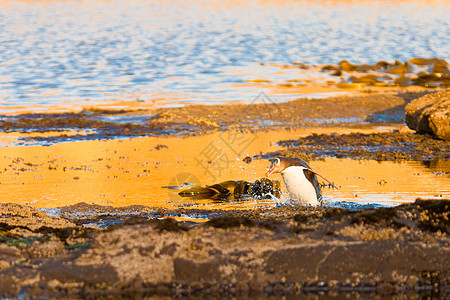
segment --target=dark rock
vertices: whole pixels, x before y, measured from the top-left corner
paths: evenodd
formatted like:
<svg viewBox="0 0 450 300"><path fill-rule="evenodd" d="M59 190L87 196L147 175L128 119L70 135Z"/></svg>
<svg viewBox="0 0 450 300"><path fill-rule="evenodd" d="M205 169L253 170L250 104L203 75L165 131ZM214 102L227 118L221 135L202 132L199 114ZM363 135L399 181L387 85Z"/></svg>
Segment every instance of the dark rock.
<svg viewBox="0 0 450 300"><path fill-rule="evenodd" d="M333 72L329 75L334 76L342 76L342 74L343 74L341 70L337 70Z"/></svg>
<svg viewBox="0 0 450 300"><path fill-rule="evenodd" d="M250 163L252 160L253 159L249 156L246 157L242 160L247 163Z"/></svg>
<svg viewBox="0 0 450 300"><path fill-rule="evenodd" d="M408 127L420 133L427 133L435 136L441 139L450 140L450 89L442 92L426 95L415 100L414 100L405 107L406 119L406 123Z"/></svg>
<svg viewBox="0 0 450 300"><path fill-rule="evenodd" d="M385 61L380 61L378 62L372 66L372 70L384 70L388 67L392 65Z"/></svg>
<svg viewBox="0 0 450 300"><path fill-rule="evenodd" d="M363 72L364 73L368 72L372 70L372 66L367 64L361 64L363 65L358 65L355 70L359 72Z"/></svg>
<svg viewBox="0 0 450 300"><path fill-rule="evenodd" d="M404 64L400 64L396 62L396 64L395 65L391 67L386 70L387 73L400 75L405 74L408 72L407 68Z"/></svg>
<svg viewBox="0 0 450 300"><path fill-rule="evenodd" d="M326 65L322 67L322 71L334 71L339 70L339 67L334 65Z"/></svg>
<svg viewBox="0 0 450 300"><path fill-rule="evenodd" d="M357 67L358 66L350 63L346 60L342 60L339 64L339 67L344 71L354 71Z"/></svg>
<svg viewBox="0 0 450 300"><path fill-rule="evenodd" d="M409 77L411 76L401 75L393 81L395 82L393 83L400 85L405 85L403 86L411 85L415 82Z"/></svg>

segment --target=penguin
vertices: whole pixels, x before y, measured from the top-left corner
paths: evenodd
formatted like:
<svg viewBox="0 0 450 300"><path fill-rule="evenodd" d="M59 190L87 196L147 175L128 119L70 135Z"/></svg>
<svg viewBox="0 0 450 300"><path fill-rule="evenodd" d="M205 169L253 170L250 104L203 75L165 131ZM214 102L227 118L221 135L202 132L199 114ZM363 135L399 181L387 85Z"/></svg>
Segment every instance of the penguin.
<svg viewBox="0 0 450 300"><path fill-rule="evenodd" d="M297 204L305 206L321 206L323 201L320 185L316 175L320 176L336 188L331 182L313 170L311 168L303 159L297 158L276 157L271 160L271 164L265 176L267 177L274 173L281 173L282 177L291 200Z"/></svg>

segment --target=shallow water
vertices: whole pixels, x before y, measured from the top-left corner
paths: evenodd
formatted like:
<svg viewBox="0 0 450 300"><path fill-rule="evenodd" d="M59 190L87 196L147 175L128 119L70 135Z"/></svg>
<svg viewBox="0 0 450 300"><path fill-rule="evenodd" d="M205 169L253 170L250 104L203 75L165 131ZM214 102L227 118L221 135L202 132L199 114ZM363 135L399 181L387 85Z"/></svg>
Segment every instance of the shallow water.
<svg viewBox="0 0 450 300"><path fill-rule="evenodd" d="M209 185L228 180L242 180L253 181L263 177L269 164L268 160L256 160L248 164L242 161L245 156L280 150L276 143L280 140L305 136L314 133L336 132L340 133L384 131L393 129L388 127L367 128L314 128L240 135L233 135L240 141L239 145L231 141L233 134L221 132L199 136L182 138L172 137L148 137L117 140L72 142L46 146L13 147L1 148L0 163L3 167L0 171L1 202L14 202L44 208L51 208L83 202L115 206L124 206L138 204L157 207L176 208L184 207L220 209L274 207L275 200L256 200L233 202L222 202L210 200L194 200L178 196L179 190L162 188L166 186L178 186L186 182L204 185ZM420 162L381 162L366 160L328 158L323 161L311 161L311 167L335 183L340 189L323 188L323 193L328 203L351 202L359 205L376 204L389 206L414 201L417 197L440 199L450 197L450 161ZM219 156L215 156L212 164L207 162L209 155L217 155L216 150L222 151ZM270 178L281 180L281 176L274 175ZM282 191L286 193L282 183Z"/></svg>
<svg viewBox="0 0 450 300"><path fill-rule="evenodd" d="M58 105L69 108L77 108L114 100L137 100L170 105L174 103L251 101L261 89L247 80L263 79L276 81L304 77L297 69L282 69L275 67L260 66L259 63L285 63L300 62L314 64L336 63L345 58L357 63L373 63L380 60L405 60L415 57L429 57L450 58L450 2L445 0L427 1L408 0L402 1L237 1L189 1L189 6L182 0L159 1L154 0L108 1L28 1L0 1L0 110L22 110L39 106ZM282 93L274 92L280 98Z"/></svg>

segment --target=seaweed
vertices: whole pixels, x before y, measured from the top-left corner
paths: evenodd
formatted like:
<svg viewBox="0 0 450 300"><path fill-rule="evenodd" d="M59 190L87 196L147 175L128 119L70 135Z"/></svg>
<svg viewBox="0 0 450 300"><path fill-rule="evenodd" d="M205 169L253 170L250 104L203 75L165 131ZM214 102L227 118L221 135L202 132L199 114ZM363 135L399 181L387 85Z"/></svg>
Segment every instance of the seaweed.
<svg viewBox="0 0 450 300"><path fill-rule="evenodd" d="M294 221L298 222L299 223L307 223L307 222L320 219L320 216L317 214L313 214L299 213L293 217Z"/></svg>
<svg viewBox="0 0 450 300"><path fill-rule="evenodd" d="M240 226L249 227L255 227L255 226L266 229L271 230L277 230L278 227L284 223L283 221L275 218L269 218L263 219L258 216L250 216L252 217L244 216L237 216L232 214L230 215L226 215L212 218L204 225L219 228L223 228L221 229L240 227Z"/></svg>
<svg viewBox="0 0 450 300"><path fill-rule="evenodd" d="M255 221L248 217L230 216L219 216L221 217L216 217L209 220L206 224L208 226L225 229L227 228L240 227L241 225L247 227L253 227L257 224L256 223Z"/></svg>
<svg viewBox="0 0 450 300"><path fill-rule="evenodd" d="M360 212L351 217L350 223L355 224L364 224L379 225L384 224L390 227L397 228L401 228L407 226L399 221L397 212L395 208L384 208L378 208L378 209Z"/></svg>
<svg viewBox="0 0 450 300"><path fill-rule="evenodd" d="M80 227L73 227L59 228L55 228L44 226L32 231L34 232L43 234L47 236L54 236L58 237L61 241L67 245L68 245L67 240L70 239L85 238L89 238L91 233L95 231L96 230L88 228Z"/></svg>
<svg viewBox="0 0 450 300"><path fill-rule="evenodd" d="M157 223L156 224L155 228L160 231L163 232L163 231L176 232L188 231L189 229L188 227L175 220L172 218L167 218L160 220L156 219L152 221Z"/></svg>
<svg viewBox="0 0 450 300"><path fill-rule="evenodd" d="M450 159L450 143L440 140L436 140L429 136L395 131L391 132L366 134L361 133L339 134L313 134L306 137L295 140L284 140L277 143L287 149L271 153L268 153L260 157L272 157L276 156L297 157L306 157L307 160L316 160L328 157L363 159L373 159L379 161L423 160Z"/></svg>
<svg viewBox="0 0 450 300"><path fill-rule="evenodd" d="M417 209L421 212L417 225L417 227L423 231L435 232L439 231L443 233L450 234L450 223L449 219L450 209L450 201L446 200L432 201L425 201L418 198L415 203L417 205Z"/></svg>
<svg viewBox="0 0 450 300"><path fill-rule="evenodd" d="M342 217L356 213L353 211L348 210L340 208L331 208L326 210L325 209L323 216L328 219L335 219L340 220Z"/></svg>
<svg viewBox="0 0 450 300"><path fill-rule="evenodd" d="M273 196L278 197L281 195L280 181L276 180L272 180L265 178L261 178L261 179L251 182L240 180L231 180L203 187L204 186L194 186L177 193L183 197L187 197L195 199L205 199L222 200L222 201L234 199L235 200L243 200L248 198L269 199Z"/></svg>

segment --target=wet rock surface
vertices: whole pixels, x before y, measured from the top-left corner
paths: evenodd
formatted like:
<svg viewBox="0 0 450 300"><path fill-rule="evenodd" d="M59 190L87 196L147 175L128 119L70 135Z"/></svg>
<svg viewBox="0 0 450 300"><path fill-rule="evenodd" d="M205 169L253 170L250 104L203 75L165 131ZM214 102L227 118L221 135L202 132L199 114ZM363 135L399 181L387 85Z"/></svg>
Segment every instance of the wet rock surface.
<svg viewBox="0 0 450 300"><path fill-rule="evenodd" d="M444 140L450 141L450 90L447 91L424 96L414 100L405 107L406 119L406 123L408 127L420 133L430 134Z"/></svg>
<svg viewBox="0 0 450 300"><path fill-rule="evenodd" d="M195 105L176 108L162 108L151 110L116 110L87 109L74 113L34 114L25 114L13 116L0 116L0 128L5 132L19 132L29 135L19 138L19 144L37 144L50 145L58 142L84 140L96 140L143 136L185 135L197 135L218 130L227 130L237 128L243 131L259 131L263 130L356 124L363 122L376 123L404 123L404 107L408 102L433 91L409 92L397 92L353 96L335 97L323 99L299 99L289 102L275 103L268 100L250 104L216 105ZM45 131L57 133L52 135L45 135ZM66 131L73 131L69 136Z"/></svg>
<svg viewBox="0 0 450 300"><path fill-rule="evenodd" d="M418 200L414 203L388 208L353 211L339 208L319 209L304 209L293 207L266 209L222 211L153 209L148 207L132 207L116 208L84 204L60 208L52 212L61 216L48 218L54 220L55 226L31 227L24 225L5 225L8 221L3 211L14 211L19 215L30 213L30 225L45 213L26 206L3 204L1 210L4 220L0 233L0 289L2 297L116 297L177 296L258 297L311 295L336 296L351 293L368 296L377 294L383 296L419 294L444 298L449 296L450 227L448 223L450 200L434 201ZM104 229L89 229L82 225L85 218L101 223L101 218L107 216L111 219L128 220L126 224L112 223ZM179 222L169 217L187 213L208 215L211 219L207 223ZM66 222L68 227L59 228L60 222ZM133 213L140 218L132 220L129 216Z"/></svg>
<svg viewBox="0 0 450 300"><path fill-rule="evenodd" d="M446 88L450 86L450 65L446 60L437 58L413 58L404 62L396 60L395 62L381 61L371 65L365 64L360 65L351 63L347 60L343 60L336 65L328 65L314 66L302 64L296 65L303 69L309 69L319 67L321 71L339 79L327 81L329 85L335 85L342 88L362 88L368 86L420 86L430 88L434 88L439 87Z"/></svg>

